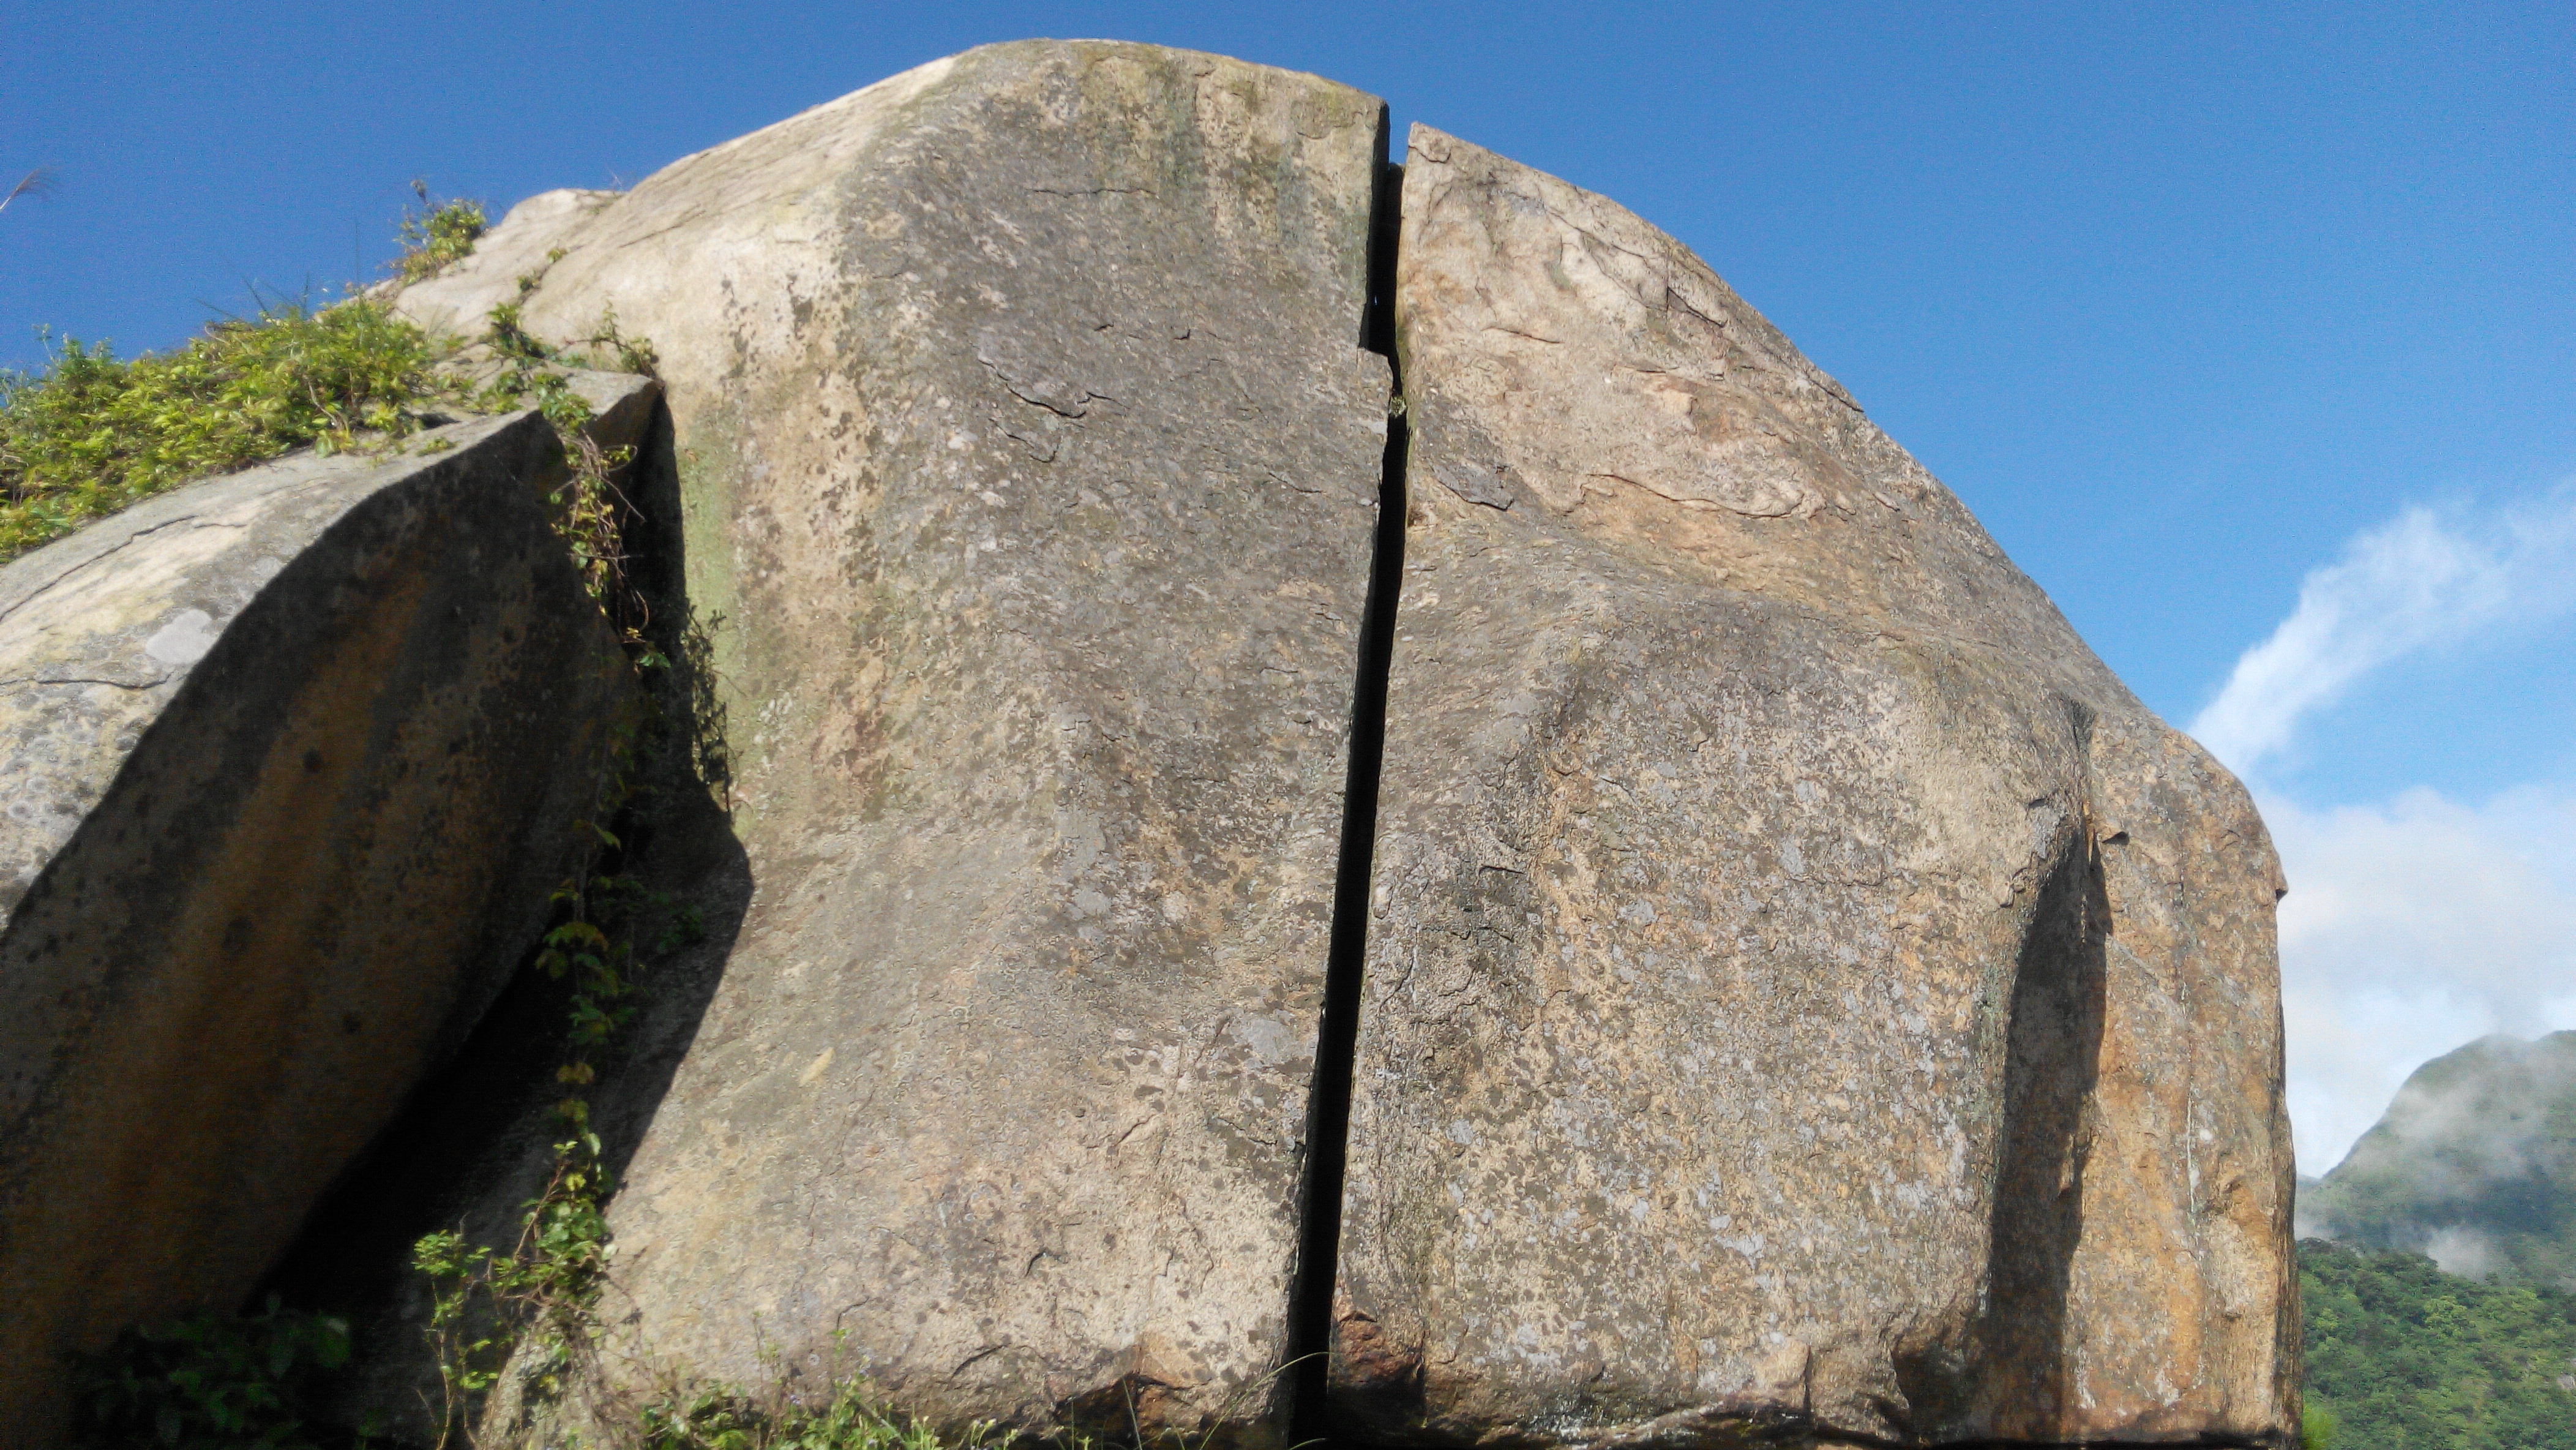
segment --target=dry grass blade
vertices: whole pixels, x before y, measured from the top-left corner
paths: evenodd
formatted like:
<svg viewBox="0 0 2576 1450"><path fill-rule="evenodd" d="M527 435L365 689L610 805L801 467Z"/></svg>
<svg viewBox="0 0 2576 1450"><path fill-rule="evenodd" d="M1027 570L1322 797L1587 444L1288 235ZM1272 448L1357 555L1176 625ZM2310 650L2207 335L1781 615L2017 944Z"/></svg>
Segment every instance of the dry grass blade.
<svg viewBox="0 0 2576 1450"><path fill-rule="evenodd" d="M38 167L25 174L4 196L0 196L0 211L4 211L12 203L23 196L42 196L51 193L55 176L51 168Z"/></svg>

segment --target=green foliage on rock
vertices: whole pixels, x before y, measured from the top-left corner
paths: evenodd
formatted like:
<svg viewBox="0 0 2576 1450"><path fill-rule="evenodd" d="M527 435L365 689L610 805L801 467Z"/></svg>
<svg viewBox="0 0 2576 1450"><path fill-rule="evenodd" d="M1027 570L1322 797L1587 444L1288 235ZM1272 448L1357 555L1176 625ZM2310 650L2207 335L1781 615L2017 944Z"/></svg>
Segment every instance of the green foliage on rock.
<svg viewBox="0 0 2576 1450"><path fill-rule="evenodd" d="M261 307L256 317L220 319L182 349L121 361L108 345L66 338L50 366L36 373L0 370L0 562L175 485L257 464L307 445L328 452L354 447L363 439L396 441L421 427L420 406L434 399L458 399L454 383L433 370L446 348L376 300L360 297L317 310L298 302ZM404 220L395 272L402 281L419 280L466 256L489 225L485 207L469 200L433 205L418 183L424 209Z"/></svg>
<svg viewBox="0 0 2576 1450"><path fill-rule="evenodd" d="M460 1230L432 1232L414 1245L414 1266L433 1286L430 1334L441 1378L440 1418L448 1435L469 1434L484 1401L515 1363L523 1391L548 1400L560 1394L600 1333L594 1310L612 1258L604 1207L615 1186L586 1096L602 1055L632 1016L639 922L648 908L666 924L655 954L685 943L695 933L694 914L627 877L586 868L555 895L561 918L547 935L532 965L556 981L569 981L565 1056L554 1077L565 1091L553 1108L561 1133L547 1185L526 1207L519 1237L509 1245L472 1244ZM601 804L604 817L628 804L632 750L628 748ZM620 850L616 836L593 823L601 851Z"/></svg>
<svg viewBox="0 0 2576 1450"><path fill-rule="evenodd" d="M416 182L413 187L422 200L422 211L406 217L400 233L405 250L393 266L398 278L405 283L423 280L469 254L489 225L488 211L479 201L457 200L431 205L426 187Z"/></svg>
<svg viewBox="0 0 2576 1450"><path fill-rule="evenodd" d="M348 1435L321 1429L313 1421L310 1396L324 1377L347 1362L351 1347L348 1326L338 1319L280 1306L274 1299L254 1314L199 1313L156 1328L127 1330L109 1350L81 1364L74 1445L86 1450L121 1450L147 1446L178 1450L314 1450L353 1443Z"/></svg>
<svg viewBox="0 0 2576 1450"><path fill-rule="evenodd" d="M637 1450L986 1450L999 1442L987 1427L977 1426L960 1438L943 1438L925 1425L891 1414L858 1384L845 1384L818 1405L806 1406L781 1396L766 1404L735 1389L718 1388L667 1397L642 1409L636 1426Z"/></svg>
<svg viewBox="0 0 2576 1450"><path fill-rule="evenodd" d="M310 444L328 452L354 446L364 434L396 440L420 427L419 406L442 393L431 339L378 303L360 299L318 311L296 304L269 308L253 319L220 321L184 348L122 361L107 346L68 339L45 372L0 374L0 561L181 483L255 464Z"/></svg>
<svg viewBox="0 0 2576 1450"><path fill-rule="evenodd" d="M2576 1294L2549 1287L2478 1281L2444 1273L2429 1258L2406 1252L2372 1252L2310 1238L2299 1245L2305 1325L2309 1441L2336 1450L2576 1450Z"/></svg>

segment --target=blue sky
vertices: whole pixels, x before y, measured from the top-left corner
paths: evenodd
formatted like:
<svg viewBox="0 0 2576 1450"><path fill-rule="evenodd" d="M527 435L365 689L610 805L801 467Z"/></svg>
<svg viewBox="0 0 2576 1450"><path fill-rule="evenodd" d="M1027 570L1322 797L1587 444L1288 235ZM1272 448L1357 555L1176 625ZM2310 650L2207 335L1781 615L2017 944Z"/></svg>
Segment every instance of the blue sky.
<svg viewBox="0 0 2576 1450"><path fill-rule="evenodd" d="M2576 672L2576 605L2552 581L2576 570L2576 546L2554 526L2576 510L2576 86L2576 6L2549 4L2201 5L851 5L145 5L14 0L0 30L11 60L0 118L0 169L55 168L56 188L0 212L0 364L37 362L36 324L133 350L168 346L257 285L322 293L382 267L410 179L502 204L556 185L609 186L922 61L991 39L1089 34L1184 45L1327 74L1388 98L1400 125L1420 119L1615 197L1693 245L1958 492L2152 706L2201 732L2257 786L2292 871L2284 946L2303 1165L2325 1168L2409 1066L2475 1032L2576 1024ZM2454 872L2486 881L2530 879L2464 920Z"/></svg>

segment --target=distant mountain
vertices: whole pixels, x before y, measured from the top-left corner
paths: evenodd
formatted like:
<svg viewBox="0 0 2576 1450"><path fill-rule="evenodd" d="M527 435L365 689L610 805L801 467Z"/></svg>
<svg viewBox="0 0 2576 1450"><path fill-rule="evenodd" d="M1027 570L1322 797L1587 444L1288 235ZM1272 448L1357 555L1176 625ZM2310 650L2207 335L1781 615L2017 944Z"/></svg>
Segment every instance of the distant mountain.
<svg viewBox="0 0 2576 1450"><path fill-rule="evenodd" d="M2384 1117L2323 1180L2300 1186L2300 1233L2373 1249L2414 1251L2428 1255L2450 1273L2576 1288L2576 1032L2560 1032L2531 1043L2500 1035L2481 1039L2422 1066L2401 1089Z"/></svg>

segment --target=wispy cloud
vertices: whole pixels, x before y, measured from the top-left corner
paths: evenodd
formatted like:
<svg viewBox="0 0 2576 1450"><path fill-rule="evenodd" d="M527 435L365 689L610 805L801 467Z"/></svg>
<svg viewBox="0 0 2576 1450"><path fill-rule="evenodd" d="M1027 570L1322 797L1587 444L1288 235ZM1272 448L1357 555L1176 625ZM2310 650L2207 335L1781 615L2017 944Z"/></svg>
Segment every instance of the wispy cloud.
<svg viewBox="0 0 2576 1450"><path fill-rule="evenodd" d="M2291 616L2240 658L2222 690L2191 724L2192 733L2253 784L2291 885L2279 912L2289 1096L2302 1172L2325 1172L2377 1118L2405 1077L2426 1060L2491 1032L2527 1037L2576 1024L2576 792L2561 761L2553 776L2468 804L2419 787L2381 802L2314 808L2263 778L2301 739L2302 727L2372 674L2411 656L2474 649L2556 626L2576 612L2576 481L2501 508L2413 508L2351 539L2338 558L2308 572ZM2482 709L2516 709L2518 680L2504 679Z"/></svg>
<svg viewBox="0 0 2576 1450"><path fill-rule="evenodd" d="M2248 774L2290 745L2303 718L2332 703L2374 669L2426 649L2510 627L2544 623L2576 610L2576 486L2565 486L2519 506L2491 511L2409 509L2387 524L2356 537L2337 561L2311 571L2303 582L2296 610L2267 639L2240 658L2222 692L2192 721L2191 733L2239 773Z"/></svg>

